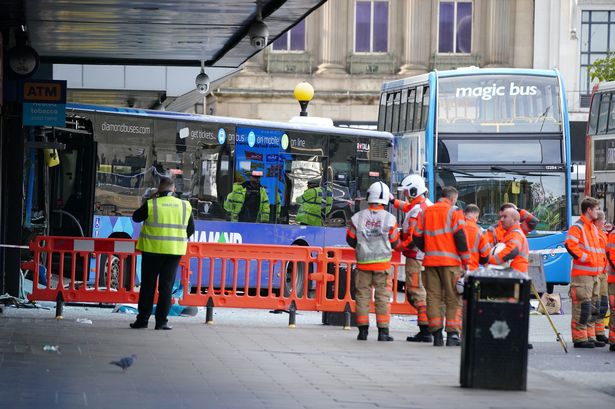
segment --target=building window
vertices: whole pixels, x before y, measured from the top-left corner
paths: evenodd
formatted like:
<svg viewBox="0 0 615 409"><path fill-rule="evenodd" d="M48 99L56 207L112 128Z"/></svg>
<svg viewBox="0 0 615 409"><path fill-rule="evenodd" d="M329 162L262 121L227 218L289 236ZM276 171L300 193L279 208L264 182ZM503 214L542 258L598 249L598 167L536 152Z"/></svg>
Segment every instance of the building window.
<svg viewBox="0 0 615 409"><path fill-rule="evenodd" d="M581 36L581 69L580 71L581 107L589 107L589 102L593 84L590 78L588 71L588 66L598 59L604 58L610 53L615 52L615 11L592 11L582 11Z"/></svg>
<svg viewBox="0 0 615 409"><path fill-rule="evenodd" d="M355 52L368 53L384 53L388 51L389 2L380 0L373 0L369 1L356 1L355 26Z"/></svg>
<svg viewBox="0 0 615 409"><path fill-rule="evenodd" d="M300 52L305 51L305 20L302 20L290 30L286 32L277 38L272 44L272 50L275 52Z"/></svg>
<svg viewBox="0 0 615 409"><path fill-rule="evenodd" d="M440 1L439 6L438 35L438 53L460 53L467 54L471 53L472 27L472 1Z"/></svg>

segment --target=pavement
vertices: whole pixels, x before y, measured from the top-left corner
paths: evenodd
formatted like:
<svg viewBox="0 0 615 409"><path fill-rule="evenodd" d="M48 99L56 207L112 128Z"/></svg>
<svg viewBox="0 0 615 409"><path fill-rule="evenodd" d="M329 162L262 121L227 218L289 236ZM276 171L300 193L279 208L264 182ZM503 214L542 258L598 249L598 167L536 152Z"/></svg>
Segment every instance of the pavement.
<svg viewBox="0 0 615 409"><path fill-rule="evenodd" d="M393 316L390 330L395 342L377 342L374 322L367 342L356 341L357 330L345 331L339 327L321 325L321 313L299 311L297 318L297 328L288 328L288 314L272 314L265 310L215 309L213 325L205 325L205 310L192 317L171 317L172 331L156 331L152 329L134 330L127 328L135 315L112 313L110 308L65 307L63 320L55 320L53 304L47 304L50 309L5 308L0 318L0 408L312 408L488 408L493 409L615 407L615 353L605 348L590 350L573 350L565 355L544 316L530 316L530 341L535 346L529 353L527 391L501 391L461 388L459 382L461 349L457 347L436 348L428 344L407 343L404 338L417 330L415 317ZM554 315L555 324L570 343L570 315ZM136 363L125 371L109 362L133 354L137 355ZM45 345L58 346L58 352L42 350ZM89 319L92 323L77 322L81 318Z"/></svg>

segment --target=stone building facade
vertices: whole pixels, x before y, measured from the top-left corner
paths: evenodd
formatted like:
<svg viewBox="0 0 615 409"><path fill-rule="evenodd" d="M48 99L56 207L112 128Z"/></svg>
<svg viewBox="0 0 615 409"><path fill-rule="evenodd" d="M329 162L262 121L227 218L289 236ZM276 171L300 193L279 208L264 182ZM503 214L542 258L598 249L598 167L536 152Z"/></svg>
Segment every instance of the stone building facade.
<svg viewBox="0 0 615 409"><path fill-rule="evenodd" d="M246 63L243 72L213 91L206 112L218 115L285 121L299 113L299 106L291 94L297 83L306 79L315 88L315 96L308 109L309 115L333 118L336 123L375 124L377 119L377 108L380 89L382 82L427 72L433 69L448 69L463 66L531 68L533 64L534 2L530 0L329 0L324 6L314 12L287 34L289 47L285 47L287 37L282 38Z"/></svg>

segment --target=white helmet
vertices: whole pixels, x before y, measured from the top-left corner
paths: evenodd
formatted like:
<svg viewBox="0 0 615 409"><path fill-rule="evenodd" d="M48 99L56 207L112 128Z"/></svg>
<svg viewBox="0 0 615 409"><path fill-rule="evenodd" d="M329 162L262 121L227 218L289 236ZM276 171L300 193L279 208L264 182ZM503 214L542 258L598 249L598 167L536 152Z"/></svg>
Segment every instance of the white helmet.
<svg viewBox="0 0 615 409"><path fill-rule="evenodd" d="M400 186L398 188L399 191L408 191L408 195L412 198L414 198L425 193L427 190L424 180L420 175L416 174L410 174L403 179Z"/></svg>
<svg viewBox="0 0 615 409"><path fill-rule="evenodd" d="M388 186L381 181L373 183L368 189L367 194L367 199L368 203L377 203L385 205L389 203L390 197L390 191Z"/></svg>
<svg viewBox="0 0 615 409"><path fill-rule="evenodd" d="M500 253L500 252L506 248L506 244L501 242L498 242L491 250L491 255L495 256ZM490 268L495 269L505 269L510 268L511 261L510 260L506 262L506 263L498 265L489 265Z"/></svg>

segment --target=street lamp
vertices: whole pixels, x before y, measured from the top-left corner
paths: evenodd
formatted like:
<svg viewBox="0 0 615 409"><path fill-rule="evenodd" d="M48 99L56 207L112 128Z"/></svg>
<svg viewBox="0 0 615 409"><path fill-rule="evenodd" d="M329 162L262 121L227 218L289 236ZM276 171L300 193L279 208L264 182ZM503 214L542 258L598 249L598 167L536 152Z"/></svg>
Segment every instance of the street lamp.
<svg viewBox="0 0 615 409"><path fill-rule="evenodd" d="M305 81L300 82L302 83L297 84L294 90L294 96L299 103L301 108L300 116L308 116L307 109L308 104L312 99L314 95L314 90L311 84Z"/></svg>

